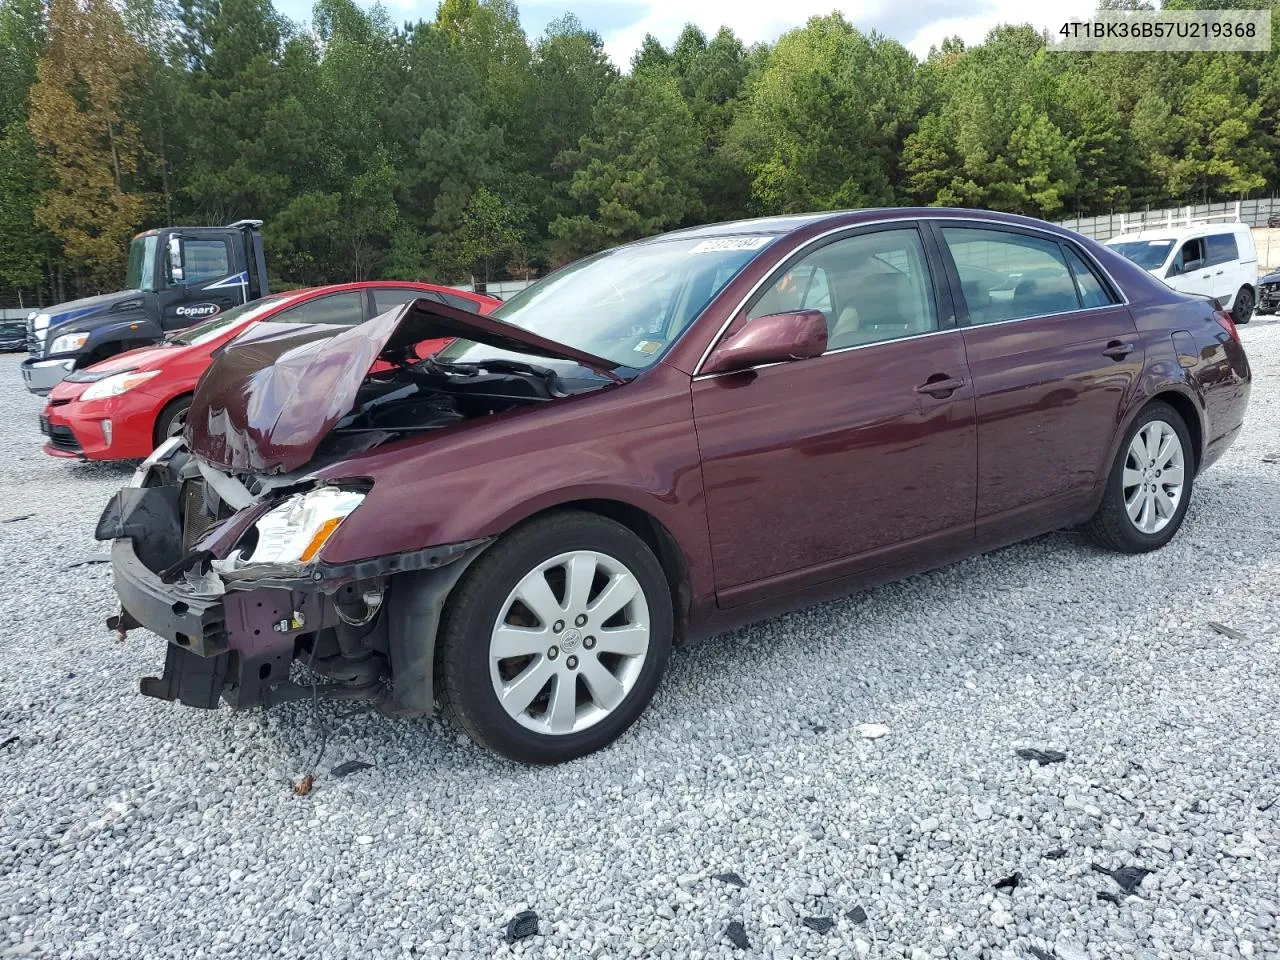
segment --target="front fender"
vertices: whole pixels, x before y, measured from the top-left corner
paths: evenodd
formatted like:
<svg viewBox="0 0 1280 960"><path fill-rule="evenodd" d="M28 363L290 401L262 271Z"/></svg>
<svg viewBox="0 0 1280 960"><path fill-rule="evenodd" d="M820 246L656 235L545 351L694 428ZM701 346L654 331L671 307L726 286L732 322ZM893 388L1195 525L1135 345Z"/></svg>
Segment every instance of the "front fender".
<svg viewBox="0 0 1280 960"><path fill-rule="evenodd" d="M88 330L91 337L79 353L88 355L101 345L135 341L158 342L164 338L164 330L144 312L139 310L105 315ZM82 331L86 328L86 324L77 324Z"/></svg>
<svg viewBox="0 0 1280 960"><path fill-rule="evenodd" d="M88 317L78 317L73 321L49 328L45 343L49 349L60 336L88 333L90 337L78 350L56 354L50 351L44 359L75 359L79 361L92 355L102 345L134 341L157 342L163 339L164 332L145 312L132 310L118 313L106 312Z"/></svg>
<svg viewBox="0 0 1280 960"><path fill-rule="evenodd" d="M342 563L385 554L498 536L523 520L548 509L584 500L614 501L644 512L666 528L684 551L695 595L710 587L711 571L697 440L693 424L689 377L677 370L660 367L624 386L472 421L424 439L399 442L318 471L326 481L365 477L374 481L367 498L326 544L321 556L325 562Z"/></svg>

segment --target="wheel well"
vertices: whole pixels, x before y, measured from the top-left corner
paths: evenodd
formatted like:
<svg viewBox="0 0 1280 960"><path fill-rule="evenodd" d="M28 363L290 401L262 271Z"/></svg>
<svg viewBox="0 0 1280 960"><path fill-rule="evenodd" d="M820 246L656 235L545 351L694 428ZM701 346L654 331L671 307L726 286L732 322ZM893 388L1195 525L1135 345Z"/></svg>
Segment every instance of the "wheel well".
<svg viewBox="0 0 1280 960"><path fill-rule="evenodd" d="M166 417L174 406L185 401L189 404L193 396L193 392L188 391L173 398L166 403L157 414L152 426L153 440L153 444L157 446L166 439L166 437L158 436L160 424Z"/></svg>
<svg viewBox="0 0 1280 960"><path fill-rule="evenodd" d="M87 367L109 358L123 351L126 345L116 340L98 345L78 366Z"/></svg>
<svg viewBox="0 0 1280 960"><path fill-rule="evenodd" d="M1183 394L1174 392L1165 392L1152 397L1152 402L1163 402L1170 406L1180 414L1191 436L1194 455L1197 471L1203 454L1203 427L1200 416L1193 402Z"/></svg>
<svg viewBox="0 0 1280 960"><path fill-rule="evenodd" d="M665 573L673 597L675 634L674 640L678 644L684 642L691 598L691 587L687 561L676 540L658 520L642 509L621 501L602 499L585 499L562 503L533 515L529 519L559 510L572 509L595 513L620 523L638 536L653 550Z"/></svg>

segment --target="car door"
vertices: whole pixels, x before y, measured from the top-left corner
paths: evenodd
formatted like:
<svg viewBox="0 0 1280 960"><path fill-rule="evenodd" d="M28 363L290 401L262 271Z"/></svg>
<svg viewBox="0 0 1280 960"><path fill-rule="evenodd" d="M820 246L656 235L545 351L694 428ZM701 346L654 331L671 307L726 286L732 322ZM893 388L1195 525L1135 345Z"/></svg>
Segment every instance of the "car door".
<svg viewBox="0 0 1280 960"><path fill-rule="evenodd" d="M1183 241L1175 253L1164 278L1166 284L1181 292L1215 297L1213 273L1207 262L1205 237L1193 237Z"/></svg>
<svg viewBox="0 0 1280 960"><path fill-rule="evenodd" d="M977 529L979 539L1004 529L1010 539L1063 522L1086 501L1105 472L1122 400L1143 364L1143 350L1131 315L1103 273L1071 243L1038 231L947 221L934 226L961 290L960 322L976 395L978 452Z"/></svg>
<svg viewBox="0 0 1280 960"><path fill-rule="evenodd" d="M161 295L161 324L167 330L180 329L213 317L244 302L244 288L240 274L236 272L230 239L225 237L179 237L182 260L182 277L175 277L167 245L164 252L166 286Z"/></svg>
<svg viewBox="0 0 1280 960"><path fill-rule="evenodd" d="M1209 235L1204 238L1206 265L1211 276L1211 287L1210 294L1225 306L1230 304L1234 296L1243 284L1255 282L1245 278L1235 237L1230 231Z"/></svg>
<svg viewBox="0 0 1280 960"><path fill-rule="evenodd" d="M883 565L918 551L923 556L943 538L971 541L976 479L975 410L961 333L953 326L950 296L929 258L936 258L916 225L863 228L810 247L790 259L750 298L726 335L758 316L806 308L822 310L829 327L828 349L822 357L694 378L693 407L701 458L718 602L726 607Z"/></svg>

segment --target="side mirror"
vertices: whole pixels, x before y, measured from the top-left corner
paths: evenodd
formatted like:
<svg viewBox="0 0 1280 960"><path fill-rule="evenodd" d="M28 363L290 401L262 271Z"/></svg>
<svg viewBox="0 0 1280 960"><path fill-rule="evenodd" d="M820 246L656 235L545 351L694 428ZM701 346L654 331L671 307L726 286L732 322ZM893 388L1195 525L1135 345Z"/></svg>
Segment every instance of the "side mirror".
<svg viewBox="0 0 1280 960"><path fill-rule="evenodd" d="M1175 260L1169 267L1166 274L1166 277L1173 277L1180 274L1181 270L1179 262Z"/></svg>
<svg viewBox="0 0 1280 960"><path fill-rule="evenodd" d="M170 234L168 238L168 262L170 279L175 283L181 283L184 279L184 272L182 254L181 238L175 234Z"/></svg>
<svg viewBox="0 0 1280 960"><path fill-rule="evenodd" d="M821 312L814 310L802 310L761 316L750 320L735 334L719 343L712 352L702 369L702 373L724 373L764 364L806 359L820 356L826 351L828 334L826 319Z"/></svg>

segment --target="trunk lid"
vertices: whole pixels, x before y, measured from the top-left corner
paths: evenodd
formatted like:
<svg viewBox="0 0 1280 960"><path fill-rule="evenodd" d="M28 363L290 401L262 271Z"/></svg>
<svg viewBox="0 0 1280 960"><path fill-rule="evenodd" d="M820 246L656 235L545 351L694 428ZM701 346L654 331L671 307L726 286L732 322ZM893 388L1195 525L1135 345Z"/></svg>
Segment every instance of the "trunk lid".
<svg viewBox="0 0 1280 960"><path fill-rule="evenodd" d="M185 434L189 449L206 461L232 472L270 473L293 472L310 461L323 438L353 407L360 387L379 358L412 352L414 345L432 338L463 338L503 350L570 361L598 371L614 379L615 362L564 345L503 322L430 300L418 299L400 310L336 332L333 326L292 327L278 333L265 324L224 349L204 376L188 411Z"/></svg>

